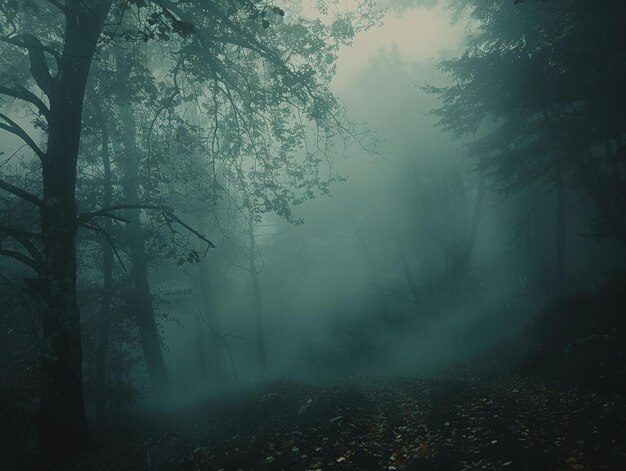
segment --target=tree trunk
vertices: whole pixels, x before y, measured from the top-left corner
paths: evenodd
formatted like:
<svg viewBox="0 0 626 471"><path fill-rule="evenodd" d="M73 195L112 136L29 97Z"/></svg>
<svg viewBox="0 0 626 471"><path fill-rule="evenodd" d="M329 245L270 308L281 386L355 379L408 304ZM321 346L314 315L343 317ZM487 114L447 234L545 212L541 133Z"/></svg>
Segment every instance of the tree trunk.
<svg viewBox="0 0 626 471"><path fill-rule="evenodd" d="M134 289L132 307L139 331L141 344L151 385L155 391L166 391L170 389L170 382L164 363L148 279L148 264L144 244L144 236L139 209L130 209L127 213L127 240L131 257L131 265L130 272ZM139 172L140 168L139 157L139 150L136 144L137 135L134 114L132 105L126 101L121 104L120 110L123 127L123 140L125 152L123 169L124 173L124 189L125 205L139 205ZM130 68L127 57L121 61L120 79L123 83L130 75Z"/></svg>
<svg viewBox="0 0 626 471"><path fill-rule="evenodd" d="M210 276L208 261L205 256L200 262L198 267L200 304L200 309L202 314L206 320L217 333L221 332L221 326L214 312L214 308L211 296ZM215 384L221 384L223 377L223 372L222 368L224 361L223 352L221 346L221 341L212 331L209 335L214 339L214 345L211 351L211 365L214 374L213 377ZM205 217L199 217L197 225L201 233L206 233ZM207 371L206 359L206 348L203 347L202 353L203 357L199 366ZM203 336L202 343L204 346L204 338L205 330L200 323L201 333Z"/></svg>
<svg viewBox="0 0 626 471"><path fill-rule="evenodd" d="M209 272L206 257L200 261L198 268L200 303L200 312L197 316L203 316L210 323L212 310L209 280ZM197 332L198 366L200 373L203 378L207 378L206 349L204 340L205 336L205 330L200 317L198 317L196 326ZM218 350L215 350L214 358L215 378L218 382L220 377L219 366ZM200 216L198 219L198 227L200 232L205 233L204 217Z"/></svg>
<svg viewBox="0 0 626 471"><path fill-rule="evenodd" d="M96 419L100 424L104 424L106 419L106 406L109 396L107 390L107 354L110 332L112 309L113 287L113 277L114 253L109 241L103 238L101 246L103 261L103 281L101 305L101 324L98 341L96 356ZM109 135L105 115L98 109L99 118L102 136L101 148L104 173L103 189L104 191L102 204L104 208L112 206L112 186L111 165L109 151ZM104 229L109 235L112 231L112 221L109 217L104 219Z"/></svg>
<svg viewBox="0 0 626 471"><path fill-rule="evenodd" d="M116 56L118 79L120 84L119 97L119 109L122 126L122 140L124 148L123 166L122 164L124 204L138 208L128 209L126 214L128 222L126 226L127 241L131 260L130 277L133 283L133 290L131 306L139 332L140 342L150 383L154 391L166 392L172 389L162 353L160 339L148 277L148 262L144 244L144 234L141 217L139 190L140 158L141 152L137 145L138 137L134 111L132 103L133 95L131 88L132 79L131 74L135 62L141 60L132 48L117 51ZM121 25L122 17L116 19Z"/></svg>
<svg viewBox="0 0 626 471"><path fill-rule="evenodd" d="M556 277L557 285L562 286L565 281L565 247L566 243L565 236L565 189L562 177L559 177L557 183L557 197L556 232Z"/></svg>
<svg viewBox="0 0 626 471"><path fill-rule="evenodd" d="M197 313L195 317L195 322L196 342L197 362L198 372L200 377L205 381L207 377L206 350L204 340L204 330L202 324L201 318L201 314Z"/></svg>
<svg viewBox="0 0 626 471"><path fill-rule="evenodd" d="M249 219L249 270L251 275L253 292L253 306L255 317L255 324L257 351L258 359L261 366L265 371L267 368L267 362L265 340L263 325L261 292L259 278L259 272L256 265L256 243L254 235L254 220L252 216Z"/></svg>
<svg viewBox="0 0 626 471"><path fill-rule="evenodd" d="M618 177L618 181L608 177L602 170L602 166L596 165L590 157L592 153L590 148L583 143L576 143L562 132L564 128L563 119L553 112L545 108L542 112L551 130L572 162L572 168L576 170L576 174L585 190L598 209L601 217L611 236L626 247L626 216L622 202L623 192L618 191L616 196L615 190L623 187L623 179ZM609 147L609 154L612 152Z"/></svg>
<svg viewBox="0 0 626 471"><path fill-rule="evenodd" d="M50 100L47 147L42 163L43 201L41 212L41 231L43 246L43 261L40 276L42 297L48 307L42 315L42 396L39 417L39 433L38 442L42 460L50 467L59 466L62 461L85 449L89 442L89 434L84 405L82 378L82 353L79 312L76 289L76 257L75 242L77 227L77 208L75 195L76 169L80 141L83 100L90 67L97 42L112 1L101 0L74 10L70 9L72 1L67 4L68 9L64 43L59 70L56 79L40 75L39 79L49 81L47 86L43 83Z"/></svg>

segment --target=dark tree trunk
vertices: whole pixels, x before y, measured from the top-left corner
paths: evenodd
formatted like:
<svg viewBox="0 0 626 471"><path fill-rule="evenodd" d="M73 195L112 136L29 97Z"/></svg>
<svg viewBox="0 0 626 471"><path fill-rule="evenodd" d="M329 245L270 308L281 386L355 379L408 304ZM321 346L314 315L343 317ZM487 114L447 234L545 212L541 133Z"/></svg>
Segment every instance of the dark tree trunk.
<svg viewBox="0 0 626 471"><path fill-rule="evenodd" d="M213 339L212 354L212 364L214 371L214 376L215 384L220 385L225 378L226 356L230 365L231 373L231 378L234 382L238 382L238 374L231 347L227 339L227 335L222 333L222 331L219 320L216 315L212 301L211 295L210 276L208 263L206 259L201 261L199 268L201 313L203 313L211 331L211 338ZM202 233L206 232L203 218L198 225ZM203 347L204 349L204 340L202 342Z"/></svg>
<svg viewBox="0 0 626 471"><path fill-rule="evenodd" d="M256 263L256 243L254 233L254 221L252 215L249 220L249 269L251 276L253 292L253 306L255 319L256 342L258 359L261 366L264 370L267 369L267 363L265 339L263 324L262 306L261 291L259 277L259 272Z"/></svg>
<svg viewBox="0 0 626 471"><path fill-rule="evenodd" d="M623 165L616 168L615 172L606 174L602 165L594 165L594 160L590 157L592 153L591 149L583 143L578 143L566 135L562 130L566 128L562 118L548 109L543 109L543 114L552 132L560 143L563 149L571 158L571 168L575 170L576 177L598 209L608 233L626 247L626 213L623 198L624 192ZM612 149L609 145L605 158L609 161L614 159Z"/></svg>
<svg viewBox="0 0 626 471"><path fill-rule="evenodd" d="M96 356L96 420L101 424L105 424L106 410L106 405L109 397L107 389L107 355L111 324L113 289L113 250L109 242L103 238L101 246L103 263L103 281L101 305L101 324L98 341ZM104 208L112 206L112 185L111 166L109 150L109 136L106 118L99 108L98 112L102 136L102 157L104 173L103 186L104 191L102 204ZM104 225L105 231L110 235L112 230L112 222L111 218L105 218Z"/></svg>
<svg viewBox="0 0 626 471"><path fill-rule="evenodd" d="M204 343L204 339L206 330L202 324L199 325L198 335L202 335L202 339L198 338L198 354L203 356L198 360L200 369L205 371L204 376L211 367L213 371L213 379L216 384L221 384L223 377L223 368L224 358L220 339L212 331L209 335L213 339L210 357L210 367L206 363L206 357L207 351ZM210 276L208 261L205 257L200 262L198 267L200 303L200 310L205 319L216 332L221 332L221 328L220 323L215 314L211 294ZM201 216L198 220L198 227L201 233L206 233L205 219ZM200 351L200 344L202 344L202 351Z"/></svg>
<svg viewBox="0 0 626 471"><path fill-rule="evenodd" d="M144 234L139 209L130 209L127 213L127 240L131 257L131 265L130 272L134 288L132 306L140 336L141 345L145 358L148 374L152 387L157 391L166 391L170 389L170 382L165 366L161 349L160 338L157 326L148 279L148 263L144 245ZM139 173L140 169L139 152L136 143L137 136L134 113L131 104L127 102L121 105L121 116L123 127L123 140L125 152L123 169L124 173L124 190L125 204L135 206L139 205ZM121 77L129 77L129 68L123 59Z"/></svg>
<svg viewBox="0 0 626 471"><path fill-rule="evenodd" d="M200 312L196 325L198 364L198 368L201 375L204 379L208 377L208 371L206 358L207 352L205 344L205 329L201 321L201 315L210 323L212 312L208 265L205 257L200 262L198 267ZM212 356L214 357L215 379L219 382L220 373L219 356L217 348ZM201 232L205 234L204 218L200 217L198 221L198 227Z"/></svg>
<svg viewBox="0 0 626 471"><path fill-rule="evenodd" d="M198 372L200 377L206 381L207 375L206 349L204 339L204 330L202 325L201 314L199 313L195 316L195 320L196 342L197 362Z"/></svg>
<svg viewBox="0 0 626 471"><path fill-rule="evenodd" d="M557 285L563 285L565 281L565 260L566 240L565 221L566 217L565 213L566 209L565 189L562 177L558 177L557 186L556 236L556 277Z"/></svg>
<svg viewBox="0 0 626 471"><path fill-rule="evenodd" d="M50 108L47 149L42 162L43 204L41 211L41 229L44 257L40 276L42 297L48 306L42 317L43 333L42 356L42 397L39 415L39 446L43 462L54 465L84 449L90 443L84 405L82 378L82 351L80 329L80 317L76 293L76 260L75 241L78 224L75 194L76 171L81 131L82 108L89 71L98 38L112 2L102 0L96 4L82 5L77 2L67 2L65 40L58 76L54 79L32 72L50 98Z"/></svg>

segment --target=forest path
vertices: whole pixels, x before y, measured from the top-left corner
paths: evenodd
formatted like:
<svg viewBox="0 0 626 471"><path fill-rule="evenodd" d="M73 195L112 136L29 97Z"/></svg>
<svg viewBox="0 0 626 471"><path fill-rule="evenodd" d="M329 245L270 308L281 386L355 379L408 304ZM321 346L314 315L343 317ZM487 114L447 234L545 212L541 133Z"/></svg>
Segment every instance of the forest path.
<svg viewBox="0 0 626 471"><path fill-rule="evenodd" d="M452 377L355 379L350 385L323 388L290 381L277 382L224 403L193 407L154 420L140 438L125 444L125 451L106 448L106 459L94 457L101 465L109 461L110 467L85 467L81 469L120 469L120 460L127 460L124 469L174 470L406 470L410 471L499 470L626 470L626 409L622 394L615 392L601 394L593 390L553 389L537 378L493 373L476 374L458 370Z"/></svg>
<svg viewBox="0 0 626 471"><path fill-rule="evenodd" d="M626 411L621 394L601 395L592 391L560 391L547 387L541 380L515 376L500 378L468 375L464 377L389 380L359 383L345 388L310 391L290 406L289 385L277 393L277 399L270 420L239 426L243 433L195 453L192 460L197 469L338 470L352 469L393 470L592 470L611 470L626 469L625 438ZM292 410L301 410L311 397L314 403L302 414L294 414Z"/></svg>

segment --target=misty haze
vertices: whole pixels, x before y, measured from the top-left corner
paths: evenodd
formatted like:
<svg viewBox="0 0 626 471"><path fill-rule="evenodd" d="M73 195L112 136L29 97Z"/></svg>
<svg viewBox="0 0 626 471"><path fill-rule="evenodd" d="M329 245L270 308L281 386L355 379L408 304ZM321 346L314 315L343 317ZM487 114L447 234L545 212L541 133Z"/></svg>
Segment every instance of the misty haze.
<svg viewBox="0 0 626 471"><path fill-rule="evenodd" d="M626 27L626 2L611 0L0 0L0 470L416 470L626 470Z"/></svg>

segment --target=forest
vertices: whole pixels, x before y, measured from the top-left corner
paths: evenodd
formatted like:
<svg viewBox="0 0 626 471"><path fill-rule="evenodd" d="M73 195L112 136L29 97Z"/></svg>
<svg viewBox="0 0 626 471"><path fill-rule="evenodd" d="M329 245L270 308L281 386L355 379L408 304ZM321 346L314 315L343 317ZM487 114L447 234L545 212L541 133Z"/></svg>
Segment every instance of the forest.
<svg viewBox="0 0 626 471"><path fill-rule="evenodd" d="M0 470L193 470L236 471L407 470L625 471L626 465L626 1L613 0L0 0Z"/></svg>

